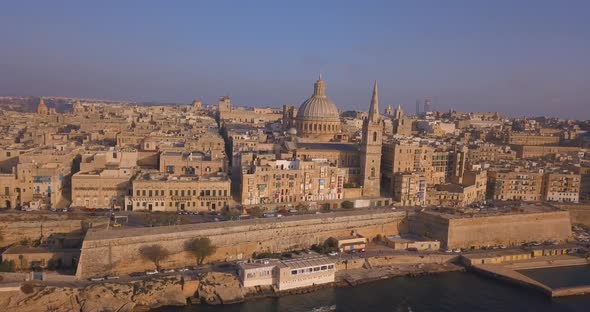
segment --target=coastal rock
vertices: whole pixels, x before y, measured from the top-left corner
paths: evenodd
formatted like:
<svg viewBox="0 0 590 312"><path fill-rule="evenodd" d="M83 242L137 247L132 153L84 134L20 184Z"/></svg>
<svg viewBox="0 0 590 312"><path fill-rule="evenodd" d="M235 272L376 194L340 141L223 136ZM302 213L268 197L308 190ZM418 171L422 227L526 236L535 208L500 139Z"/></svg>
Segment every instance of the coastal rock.
<svg viewBox="0 0 590 312"><path fill-rule="evenodd" d="M80 306L76 299L78 293L78 289L64 288L30 286L26 293L22 292L8 292L9 298L6 311L32 312L41 311L52 311L56 312L79 311L81 310Z"/></svg>
<svg viewBox="0 0 590 312"><path fill-rule="evenodd" d="M80 291L76 299L80 304L80 311L84 312L105 311L132 311L135 305L131 298L133 294L133 289L130 285L111 283L107 283L103 284L93 285L87 287Z"/></svg>
<svg viewBox="0 0 590 312"><path fill-rule="evenodd" d="M168 278L166 279L151 279L126 284L118 283L93 284L81 289L64 287L53 287L37 286L29 284L18 291L0 293L0 307L7 307L6 311L33 312L41 311L64 312L76 311L85 312L113 311L128 312L153 309L163 306L183 306L187 304L180 280L176 278Z"/></svg>
<svg viewBox="0 0 590 312"><path fill-rule="evenodd" d="M236 276L229 273L210 272L204 274L200 279L201 281L198 292L200 299L208 304L226 304L240 302L244 301L244 293Z"/></svg>
<svg viewBox="0 0 590 312"><path fill-rule="evenodd" d="M145 280L134 283L134 294L131 299L136 305L150 308L151 309L163 306L182 306L186 305L186 298L183 292L180 280L175 278L168 278L170 279L156 280Z"/></svg>

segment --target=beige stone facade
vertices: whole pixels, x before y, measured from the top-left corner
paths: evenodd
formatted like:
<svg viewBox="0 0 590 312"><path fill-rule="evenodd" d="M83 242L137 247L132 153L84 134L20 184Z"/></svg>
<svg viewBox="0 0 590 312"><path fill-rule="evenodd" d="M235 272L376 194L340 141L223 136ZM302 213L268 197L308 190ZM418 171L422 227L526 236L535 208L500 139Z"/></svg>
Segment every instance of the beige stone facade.
<svg viewBox="0 0 590 312"><path fill-rule="evenodd" d="M225 157L214 158L210 155L203 152L195 152L166 151L160 154L159 168L160 172L176 175L196 175L206 177L219 175L227 172L227 162Z"/></svg>
<svg viewBox="0 0 590 312"><path fill-rule="evenodd" d="M490 169L487 176L489 181L487 182L488 190L487 194L491 198L497 200L511 200L534 201L538 201L542 199L543 173L538 171L532 171L512 169Z"/></svg>
<svg viewBox="0 0 590 312"><path fill-rule="evenodd" d="M414 173L398 173L393 176L393 200L399 203L403 206L422 206L426 204L427 194L427 183L426 178L422 175Z"/></svg>
<svg viewBox="0 0 590 312"><path fill-rule="evenodd" d="M551 145L558 145L560 141L560 137L551 135L542 135L523 133L513 133L515 132L509 134L508 139L508 144L519 145L532 145L536 146Z"/></svg>
<svg viewBox="0 0 590 312"><path fill-rule="evenodd" d="M132 190L131 195L127 196L125 206L127 210L167 211L221 211L226 209L231 198L230 181L226 176L212 177L184 176L178 176L161 173L147 172L142 172L132 182Z"/></svg>
<svg viewBox="0 0 590 312"><path fill-rule="evenodd" d="M546 173L544 177L543 194L543 200L549 201L573 203L579 203L581 180L581 176L577 174L565 173Z"/></svg>
<svg viewBox="0 0 590 312"><path fill-rule="evenodd" d="M130 193L131 180L135 172L133 169L99 169L94 171L78 172L72 176L72 206L79 208L111 208L124 209L125 201L125 197Z"/></svg>
<svg viewBox="0 0 590 312"><path fill-rule="evenodd" d="M327 162L294 160L276 160L258 159L251 167L242 167L242 178L241 201L244 205L279 203L295 203L317 201L338 200L343 199L343 190L346 179L346 171L340 168L331 165Z"/></svg>

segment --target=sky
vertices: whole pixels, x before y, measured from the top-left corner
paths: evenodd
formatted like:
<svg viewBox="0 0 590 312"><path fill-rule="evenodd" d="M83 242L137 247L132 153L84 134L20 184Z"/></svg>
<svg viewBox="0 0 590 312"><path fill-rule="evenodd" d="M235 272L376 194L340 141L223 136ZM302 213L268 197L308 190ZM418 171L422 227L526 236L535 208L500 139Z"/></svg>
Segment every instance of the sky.
<svg viewBox="0 0 590 312"><path fill-rule="evenodd" d="M142 101L190 103L194 98L213 105L221 95L230 95L233 105L279 107L285 104L298 105L312 94L314 82L321 71L326 82L328 95L341 110L368 110L373 81L378 79L381 105L402 105L407 112L414 112L416 99L431 98L437 110L480 111L498 111L510 116L530 116L547 115L566 118L590 119L590 0L551 1L531 0L364 1L224 1L130 1L51 1L3 0L0 4L0 95L67 96Z"/></svg>

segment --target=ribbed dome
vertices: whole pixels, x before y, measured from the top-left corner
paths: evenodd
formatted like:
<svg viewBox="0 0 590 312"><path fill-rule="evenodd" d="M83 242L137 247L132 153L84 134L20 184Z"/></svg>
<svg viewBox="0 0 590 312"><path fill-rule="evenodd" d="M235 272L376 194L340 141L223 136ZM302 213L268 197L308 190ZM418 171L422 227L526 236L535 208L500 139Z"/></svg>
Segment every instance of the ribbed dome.
<svg viewBox="0 0 590 312"><path fill-rule="evenodd" d="M325 95L325 85L324 81L320 79L321 80L317 80L314 86L314 94L302 103L298 110L296 118L299 121L310 121L314 120L321 121L340 121L338 110L334 103Z"/></svg>

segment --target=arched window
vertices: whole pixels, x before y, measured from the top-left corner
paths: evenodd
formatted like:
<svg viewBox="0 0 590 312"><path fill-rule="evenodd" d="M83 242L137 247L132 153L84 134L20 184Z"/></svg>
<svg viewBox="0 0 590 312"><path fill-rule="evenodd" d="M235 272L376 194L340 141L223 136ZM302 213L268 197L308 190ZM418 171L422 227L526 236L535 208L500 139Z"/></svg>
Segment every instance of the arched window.
<svg viewBox="0 0 590 312"><path fill-rule="evenodd" d="M373 142L376 142L377 140L377 135L378 137L377 132L374 132L373 135Z"/></svg>
<svg viewBox="0 0 590 312"><path fill-rule="evenodd" d="M312 130L317 131L317 124L315 124L313 125L314 129Z"/></svg>

